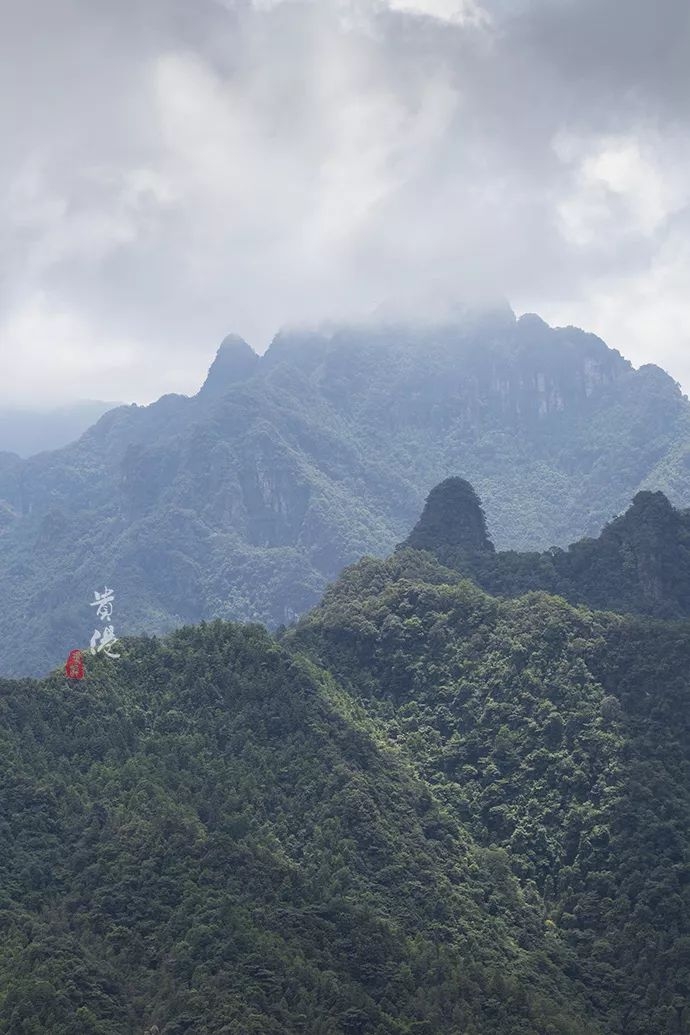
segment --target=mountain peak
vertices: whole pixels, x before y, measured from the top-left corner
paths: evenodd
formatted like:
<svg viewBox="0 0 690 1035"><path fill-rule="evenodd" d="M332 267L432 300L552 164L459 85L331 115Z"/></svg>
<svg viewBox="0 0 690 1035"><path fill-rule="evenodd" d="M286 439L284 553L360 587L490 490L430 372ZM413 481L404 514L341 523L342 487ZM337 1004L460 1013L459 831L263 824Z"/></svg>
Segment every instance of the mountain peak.
<svg viewBox="0 0 690 1035"><path fill-rule="evenodd" d="M679 527L682 522L681 512L676 510L663 492L644 490L637 493L629 509L615 520L604 532L604 536L613 534L620 538L638 538L648 546L660 539L667 547L676 542Z"/></svg>
<svg viewBox="0 0 690 1035"><path fill-rule="evenodd" d="M521 330L527 330L531 332L543 333L545 334L551 331L550 326L537 314L529 312L523 314L518 318L517 323Z"/></svg>
<svg viewBox="0 0 690 1035"><path fill-rule="evenodd" d="M621 613L648 614L660 618L677 618L690 616L690 511L677 510L662 491L638 491L629 509L606 526L598 538L584 538L564 549L552 549L540 554L496 551L488 537L481 504L470 484L458 478L450 478L431 491L420 520L403 546L429 551L445 566L460 572L492 595L514 597L536 589L563 597L573 604Z"/></svg>
<svg viewBox="0 0 690 1035"><path fill-rule="evenodd" d="M404 545L416 549L429 550L437 554L448 549L472 552L493 553L494 547L488 535L485 516L479 498L470 483L460 477L451 477L437 485L428 496L421 516Z"/></svg>
<svg viewBox="0 0 690 1035"><path fill-rule="evenodd" d="M634 513L644 511L654 510L660 513L670 513L676 511L663 491L640 490L634 497L632 503L629 513Z"/></svg>
<svg viewBox="0 0 690 1035"><path fill-rule="evenodd" d="M225 393L233 384L247 380L255 373L259 358L248 343L238 335L230 334L224 339L218 350L201 391L205 395L219 396Z"/></svg>

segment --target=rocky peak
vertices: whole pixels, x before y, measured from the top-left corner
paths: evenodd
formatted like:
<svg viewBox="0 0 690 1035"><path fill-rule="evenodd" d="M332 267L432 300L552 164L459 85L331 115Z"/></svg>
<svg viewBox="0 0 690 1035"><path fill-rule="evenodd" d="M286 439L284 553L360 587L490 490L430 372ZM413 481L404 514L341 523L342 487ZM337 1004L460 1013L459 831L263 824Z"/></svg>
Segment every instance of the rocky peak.
<svg viewBox="0 0 690 1035"><path fill-rule="evenodd" d="M430 492L419 520L408 538L403 545L417 549L429 550L438 555L448 550L476 553L494 553L494 547L488 535L485 516L479 499L472 486L466 481L458 477L451 477L439 484Z"/></svg>
<svg viewBox="0 0 690 1035"><path fill-rule="evenodd" d="M210 368L205 382L201 390L204 395L221 396L234 384L248 380L255 373L259 361L259 357L245 340L239 336L233 334L226 337L223 341Z"/></svg>
<svg viewBox="0 0 690 1035"><path fill-rule="evenodd" d="M549 335L552 329L543 319L536 314L530 312L522 314L516 321L520 331L545 335Z"/></svg>
<svg viewBox="0 0 690 1035"><path fill-rule="evenodd" d="M604 537L613 536L621 540L633 541L649 549L662 542L667 548L675 544L683 520L681 513L675 509L663 492L659 491L653 492L648 490L639 492L635 497L630 508L610 525L603 533Z"/></svg>

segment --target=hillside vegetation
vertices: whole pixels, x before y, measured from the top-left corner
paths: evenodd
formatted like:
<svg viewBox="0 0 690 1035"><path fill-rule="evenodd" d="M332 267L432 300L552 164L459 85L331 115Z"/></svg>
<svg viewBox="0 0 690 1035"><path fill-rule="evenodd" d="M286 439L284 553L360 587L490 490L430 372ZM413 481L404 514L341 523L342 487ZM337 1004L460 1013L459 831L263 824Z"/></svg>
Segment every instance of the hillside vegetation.
<svg viewBox="0 0 690 1035"><path fill-rule="evenodd" d="M666 618L690 617L690 510L676 510L662 492L640 492L623 515L609 523L598 537L580 540L566 549L553 548L542 553L497 552L489 536L482 504L471 485L461 478L451 478L432 489L418 522L400 548L428 550L444 565L467 575L492 594L513 597L538 588L563 597L571 602L624 613L646 614Z"/></svg>
<svg viewBox="0 0 690 1035"><path fill-rule="evenodd" d="M86 680L70 685L59 672L42 681L0 682L0 1031L12 1035L236 1035L689 1035L690 1020L690 623L594 611L538 590L514 599L490 595L433 556L444 549L491 554L479 501L466 483L455 481L436 490L412 536L426 548L403 547L387 560L365 559L343 573L318 606L277 640L257 625L242 627L218 621L158 638L126 640L117 661L88 655Z"/></svg>
<svg viewBox="0 0 690 1035"><path fill-rule="evenodd" d="M2 855L0 859L0 1031L13 1035L132 1035L156 1028L165 1035L317 1033L321 1035L433 1035L438 1032L601 1035L602 1030L583 994L583 974L557 930L546 929L537 893L525 893L500 857L479 847L450 807L441 804L409 763L324 672L291 656L259 628L217 624L182 630L167 641L129 641L118 663L96 660L77 689L57 675L43 682L0 683Z"/></svg>
<svg viewBox="0 0 690 1035"><path fill-rule="evenodd" d="M500 873L518 878L524 894L540 904L548 933L560 939L580 962L579 977L606 1033L648 1035L690 1032L690 623L667 623L588 611L541 592L500 602L417 551L403 550L386 562L367 560L347 572L291 636L293 646L319 658L360 704L448 810L494 858Z"/></svg>

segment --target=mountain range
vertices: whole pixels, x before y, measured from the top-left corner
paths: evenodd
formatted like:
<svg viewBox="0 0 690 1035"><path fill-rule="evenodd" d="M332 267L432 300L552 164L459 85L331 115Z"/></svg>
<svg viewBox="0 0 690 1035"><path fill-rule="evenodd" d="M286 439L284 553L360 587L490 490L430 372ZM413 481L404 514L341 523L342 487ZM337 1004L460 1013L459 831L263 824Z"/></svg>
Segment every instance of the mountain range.
<svg viewBox="0 0 690 1035"><path fill-rule="evenodd" d="M673 505L690 505L690 404L674 381L656 366L634 367L595 336L573 328L552 329L532 314L517 319L507 307L443 326L345 326L319 332L283 331L261 357L237 336L225 339L197 396L168 395L148 407L126 406L110 410L74 444L24 460L10 453L0 453L0 671L9 675L44 674L73 648L88 644L93 628L90 601L105 585L116 590L115 632L162 633L184 623L214 618L260 621L272 628L292 622L317 602L327 582L364 554L385 555L406 535L432 486L452 475L467 477L481 494L498 550L543 551L596 534L641 491L663 491Z"/></svg>
<svg viewBox="0 0 690 1035"><path fill-rule="evenodd" d="M387 559L365 558L345 571L311 612L277 638L259 626L217 622L179 629L168 638L125 638L118 659L86 656L86 679L0 680L0 1033L41 1035L305 1035L688 1035L690 1027L690 622L599 612L538 590L515 598L490 595L437 556L452 548L453 560L491 551L479 502L470 485L455 478L434 490L412 535ZM655 499L643 525L659 542L664 536L664 510Z"/></svg>

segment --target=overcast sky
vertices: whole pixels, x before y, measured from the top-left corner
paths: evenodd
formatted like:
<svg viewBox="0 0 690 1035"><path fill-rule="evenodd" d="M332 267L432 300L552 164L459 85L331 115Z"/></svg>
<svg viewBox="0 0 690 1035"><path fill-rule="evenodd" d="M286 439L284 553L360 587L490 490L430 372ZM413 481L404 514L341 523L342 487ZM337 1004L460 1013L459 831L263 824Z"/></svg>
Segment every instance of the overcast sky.
<svg viewBox="0 0 690 1035"><path fill-rule="evenodd" d="M222 336L234 330L261 351L281 325L369 314L381 306L432 315L456 300L499 296L556 324L573 323L598 333L636 363L658 362L690 390L690 3L686 0L119 0L1 0L0 10L0 401L47 403L83 397L148 401L168 391L195 392Z"/></svg>

